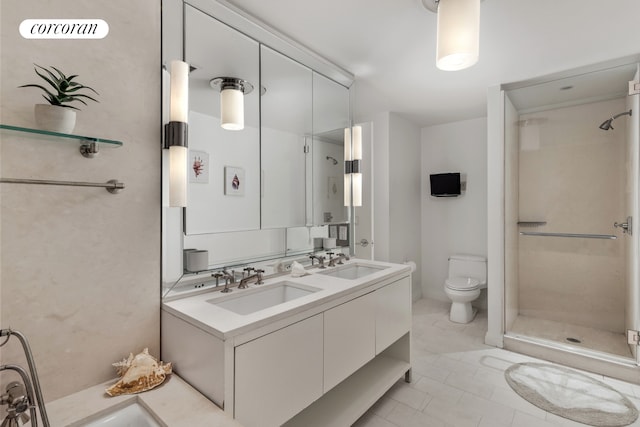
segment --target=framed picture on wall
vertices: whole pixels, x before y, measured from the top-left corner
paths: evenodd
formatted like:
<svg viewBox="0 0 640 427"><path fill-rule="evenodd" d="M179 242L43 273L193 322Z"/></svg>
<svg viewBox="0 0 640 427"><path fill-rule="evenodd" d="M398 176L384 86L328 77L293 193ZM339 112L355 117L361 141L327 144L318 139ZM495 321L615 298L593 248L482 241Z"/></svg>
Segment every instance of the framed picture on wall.
<svg viewBox="0 0 640 427"><path fill-rule="evenodd" d="M225 166L225 195L236 196L244 196L245 190L245 173L243 168L227 166Z"/></svg>
<svg viewBox="0 0 640 427"><path fill-rule="evenodd" d="M189 155L189 183L203 183L205 184L209 182L209 154L203 151L190 150Z"/></svg>

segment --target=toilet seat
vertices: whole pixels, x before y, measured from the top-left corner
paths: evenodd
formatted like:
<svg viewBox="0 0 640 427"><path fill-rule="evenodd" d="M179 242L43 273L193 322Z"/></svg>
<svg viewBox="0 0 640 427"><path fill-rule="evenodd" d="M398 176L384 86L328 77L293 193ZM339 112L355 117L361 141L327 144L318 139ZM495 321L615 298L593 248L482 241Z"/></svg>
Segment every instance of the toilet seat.
<svg viewBox="0 0 640 427"><path fill-rule="evenodd" d="M480 284L478 280L472 278L458 277L450 278L446 279L445 284L446 287L452 290L463 291L472 291L478 289Z"/></svg>

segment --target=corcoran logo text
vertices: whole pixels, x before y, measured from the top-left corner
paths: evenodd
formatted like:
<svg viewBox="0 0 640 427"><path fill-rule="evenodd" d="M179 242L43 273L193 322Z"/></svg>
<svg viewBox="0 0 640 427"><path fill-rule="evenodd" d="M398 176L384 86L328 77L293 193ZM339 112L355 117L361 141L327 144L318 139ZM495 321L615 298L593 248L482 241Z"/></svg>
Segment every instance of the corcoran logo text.
<svg viewBox="0 0 640 427"><path fill-rule="evenodd" d="M20 25L19 30L22 37L29 39L101 39L107 36L109 29L108 23L101 19L25 19Z"/></svg>

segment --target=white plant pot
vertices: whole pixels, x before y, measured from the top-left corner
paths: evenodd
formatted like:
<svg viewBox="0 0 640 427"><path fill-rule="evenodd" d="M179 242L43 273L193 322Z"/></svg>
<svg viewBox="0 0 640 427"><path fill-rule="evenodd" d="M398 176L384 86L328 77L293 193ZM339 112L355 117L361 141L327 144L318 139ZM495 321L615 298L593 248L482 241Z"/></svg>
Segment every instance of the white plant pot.
<svg viewBox="0 0 640 427"><path fill-rule="evenodd" d="M69 108L47 104L36 104L34 109L35 121L38 128L45 130L63 133L71 133L75 127L76 119L76 111Z"/></svg>

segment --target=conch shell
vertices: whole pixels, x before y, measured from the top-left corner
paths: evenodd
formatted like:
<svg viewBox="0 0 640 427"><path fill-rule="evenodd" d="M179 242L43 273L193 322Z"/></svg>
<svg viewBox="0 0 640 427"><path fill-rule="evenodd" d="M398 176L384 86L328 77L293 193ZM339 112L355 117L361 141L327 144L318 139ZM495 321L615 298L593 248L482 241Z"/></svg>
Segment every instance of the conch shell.
<svg viewBox="0 0 640 427"><path fill-rule="evenodd" d="M110 396L114 396L126 394L134 394L150 390L159 385L164 381L167 375L172 373L172 363L164 364L161 360L160 362L149 354L147 347L142 352L134 356L131 352L129 357L113 364L121 378L117 383L106 389L106 393Z"/></svg>

